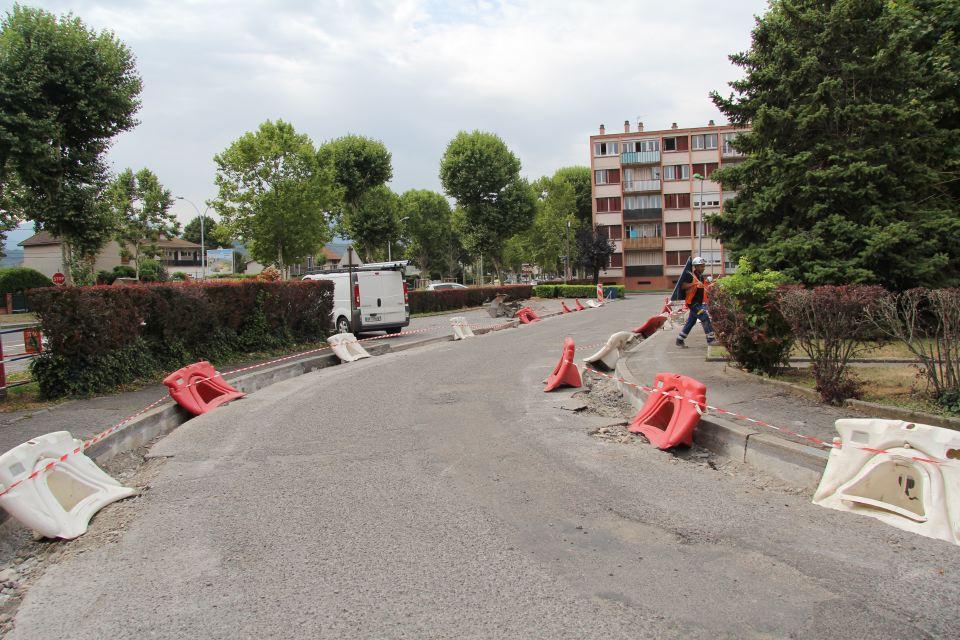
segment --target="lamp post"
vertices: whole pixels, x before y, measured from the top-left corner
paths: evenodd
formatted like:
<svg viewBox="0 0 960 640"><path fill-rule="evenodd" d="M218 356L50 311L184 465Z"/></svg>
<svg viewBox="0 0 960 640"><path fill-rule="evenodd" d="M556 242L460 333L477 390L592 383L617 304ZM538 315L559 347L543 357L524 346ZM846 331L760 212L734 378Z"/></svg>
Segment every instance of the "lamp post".
<svg viewBox="0 0 960 640"><path fill-rule="evenodd" d="M702 258L703 228L703 188L705 177L698 173L696 173L692 176L700 181L699 212L699 248L698 253ZM711 262L711 273L712 271L712 260Z"/></svg>
<svg viewBox="0 0 960 640"><path fill-rule="evenodd" d="M392 261L392 234L388 239L388 262ZM398 224L403 222L409 219L409 216L403 216L398 222Z"/></svg>
<svg viewBox="0 0 960 640"><path fill-rule="evenodd" d="M567 284L570 276L570 259L569 238L571 226L571 222L568 218L566 222L565 253L565 263L564 284Z"/></svg>
<svg viewBox="0 0 960 640"><path fill-rule="evenodd" d="M183 196L177 196L176 199L185 201L192 205L197 213L200 220L201 232L201 279L205 279L205 269L206 265L205 248L205 215L211 206L207 205L202 214L196 204Z"/></svg>

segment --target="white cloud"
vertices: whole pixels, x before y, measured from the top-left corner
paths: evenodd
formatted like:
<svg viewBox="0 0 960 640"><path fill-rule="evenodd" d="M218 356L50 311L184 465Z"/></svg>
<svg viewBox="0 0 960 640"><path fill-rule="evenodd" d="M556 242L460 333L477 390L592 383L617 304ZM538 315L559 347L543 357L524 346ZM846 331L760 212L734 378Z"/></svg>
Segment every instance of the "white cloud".
<svg viewBox="0 0 960 640"><path fill-rule="evenodd" d="M167 186L199 203L215 195L212 156L267 118L288 120L319 143L350 131L379 138L394 152L394 189L438 188L437 167L447 141L460 129L496 131L523 160L524 173L533 178L565 165L589 163L587 138L603 121L611 131L641 116L649 129L702 124L721 117L706 97L710 90L726 91L726 82L739 75L725 57L748 46L753 14L763 11L765 0L718 3L710 0L553 2L408 0L364 2L158 1L45 1L45 7L58 13L72 11L93 27L111 29L134 50L145 84L140 127L119 139L110 155L116 166L150 166ZM193 215L192 207L181 205L181 218Z"/></svg>

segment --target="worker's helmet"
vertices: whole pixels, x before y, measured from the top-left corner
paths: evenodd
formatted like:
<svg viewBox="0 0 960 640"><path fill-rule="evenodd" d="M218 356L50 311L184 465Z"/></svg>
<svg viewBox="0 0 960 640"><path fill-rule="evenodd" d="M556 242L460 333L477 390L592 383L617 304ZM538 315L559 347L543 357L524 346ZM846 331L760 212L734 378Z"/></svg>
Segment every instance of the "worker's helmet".
<svg viewBox="0 0 960 640"><path fill-rule="evenodd" d="M694 257L692 261L692 265L696 266L699 265L705 265L705 261L702 257L698 256Z"/></svg>

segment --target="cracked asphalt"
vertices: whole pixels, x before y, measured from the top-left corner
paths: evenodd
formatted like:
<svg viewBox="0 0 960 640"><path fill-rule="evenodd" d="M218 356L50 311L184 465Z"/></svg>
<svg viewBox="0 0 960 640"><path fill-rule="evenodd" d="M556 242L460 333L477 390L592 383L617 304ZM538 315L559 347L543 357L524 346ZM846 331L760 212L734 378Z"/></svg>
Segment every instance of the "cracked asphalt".
<svg viewBox="0 0 960 640"><path fill-rule="evenodd" d="M659 296L639 296L604 307L455 343L442 343L322 370L275 385L185 424L153 447L150 471L134 480L150 487L139 497L107 508L93 522L89 538L62 544L66 551L28 589L10 638L664 638L919 638L960 636L960 553L952 545L902 532L871 519L812 506L809 495L765 486L749 474L732 476L693 460L655 450L639 440L626 445L589 435L614 419L559 408L573 393L544 394L541 382L555 365L566 334L585 345L640 323L663 304Z"/></svg>

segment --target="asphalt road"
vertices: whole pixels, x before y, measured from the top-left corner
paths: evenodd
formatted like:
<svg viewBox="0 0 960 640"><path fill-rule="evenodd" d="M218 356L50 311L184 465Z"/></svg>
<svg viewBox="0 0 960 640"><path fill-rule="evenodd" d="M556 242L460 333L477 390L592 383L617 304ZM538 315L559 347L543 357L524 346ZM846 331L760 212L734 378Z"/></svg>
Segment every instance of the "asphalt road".
<svg viewBox="0 0 960 640"><path fill-rule="evenodd" d="M874 520L815 507L807 495L769 487L752 475L729 476L690 458L595 439L587 433L605 420L559 408L571 393L543 394L541 381L557 361L565 334L583 345L638 323L659 308L659 297L644 297L470 340L386 355L285 381L191 421L154 446L150 488L140 497L108 508L26 594L11 638L621 638L672 637L922 638L960 636L960 552L953 545L908 534Z"/></svg>

